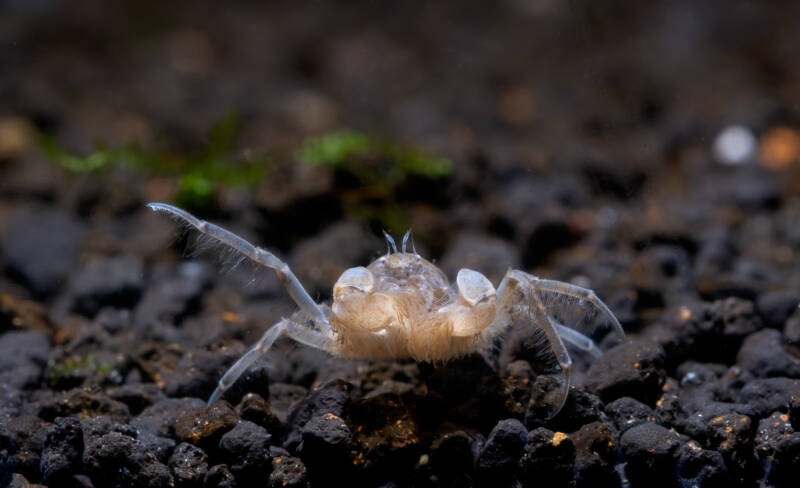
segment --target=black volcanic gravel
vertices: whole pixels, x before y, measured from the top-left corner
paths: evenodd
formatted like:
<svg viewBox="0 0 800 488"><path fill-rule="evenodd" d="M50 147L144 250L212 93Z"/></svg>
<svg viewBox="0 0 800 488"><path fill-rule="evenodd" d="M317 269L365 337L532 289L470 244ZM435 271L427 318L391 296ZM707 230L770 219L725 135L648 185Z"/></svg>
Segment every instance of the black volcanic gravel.
<svg viewBox="0 0 800 488"><path fill-rule="evenodd" d="M228 2L224 9L198 8L197 1L0 2L0 488L422 487L573 487L780 488L797 486L800 475L800 68L799 2L722 2L714 8L691 2L615 2L611 10L588 0L565 2ZM482 271L496 286L509 268L590 288L609 305L627 331L623 342L586 302L539 294L554 318L589 335L604 353L596 359L570 346L574 380L562 411L552 417L555 359L530 323L520 321L482 353L435 364L398 360L344 360L282 338L212 406L205 403L222 375L273 323L297 310L273 272L201 243L170 219L146 209L149 201L172 201L263 246L288 262L315 301L329 302L335 281L347 267L365 266L385 252L382 229L398 238L411 227L416 251L442 268L452 281L462 267ZM364 154L314 164L302 163L304 139L353 128L381 142ZM719 135L740 124L754 139L748 153L738 162L721 156ZM441 177L429 177L427 155L447 157L454 166ZM264 159L258 182L236 171ZM326 149L337 152L362 139L345 137ZM197 176L210 167L213 181Z"/></svg>

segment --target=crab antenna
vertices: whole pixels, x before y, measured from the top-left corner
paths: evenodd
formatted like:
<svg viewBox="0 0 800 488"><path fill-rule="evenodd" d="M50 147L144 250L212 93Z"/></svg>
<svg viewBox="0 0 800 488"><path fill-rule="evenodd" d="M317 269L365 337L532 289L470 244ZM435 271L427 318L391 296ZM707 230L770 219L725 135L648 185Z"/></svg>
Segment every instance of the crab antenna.
<svg viewBox="0 0 800 488"><path fill-rule="evenodd" d="M397 253L397 249L396 244L393 238L384 230L383 233L385 237L387 240L387 248L391 247L389 248L391 249L387 249L387 253L392 252Z"/></svg>
<svg viewBox="0 0 800 488"><path fill-rule="evenodd" d="M412 251L415 256L419 257L419 255L416 250L415 247L414 242L413 235L411 235L411 245Z"/></svg>
<svg viewBox="0 0 800 488"><path fill-rule="evenodd" d="M406 251L406 245L408 240L411 233L411 229L409 229L405 234L402 241L402 252L405 253Z"/></svg>

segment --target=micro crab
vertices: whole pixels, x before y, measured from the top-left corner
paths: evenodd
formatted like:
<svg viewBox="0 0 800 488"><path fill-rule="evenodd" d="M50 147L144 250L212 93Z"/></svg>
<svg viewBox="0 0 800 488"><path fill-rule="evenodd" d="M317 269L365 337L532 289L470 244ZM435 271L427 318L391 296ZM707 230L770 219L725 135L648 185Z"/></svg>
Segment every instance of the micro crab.
<svg viewBox="0 0 800 488"><path fill-rule="evenodd" d="M624 332L618 320L602 300L591 290L565 282L543 279L522 271L509 269L496 289L482 273L464 267L458 272L455 285L451 285L442 271L415 251L406 252L409 233L405 233L399 252L393 238L384 232L390 250L367 266L347 269L334 284L332 305L317 304L308 294L288 266L273 254L216 225L197 218L182 209L162 203L150 203L150 209L166 213L218 243L230 248L256 263L273 270L300 310L290 318L284 318L268 329L257 343L225 372L208 401L209 405L217 401L251 365L268 352L280 335L285 335L302 344L323 350L335 356L361 359L410 358L414 360L440 362L475 352L485 352L513 326L521 324L527 330L541 334L551 348L562 377L551 417L562 408L567 398L571 381L572 361L564 342L597 357L603 353L591 338L559 322L548 309L544 295L564 297L591 305L602 313L620 338L624 339Z"/></svg>

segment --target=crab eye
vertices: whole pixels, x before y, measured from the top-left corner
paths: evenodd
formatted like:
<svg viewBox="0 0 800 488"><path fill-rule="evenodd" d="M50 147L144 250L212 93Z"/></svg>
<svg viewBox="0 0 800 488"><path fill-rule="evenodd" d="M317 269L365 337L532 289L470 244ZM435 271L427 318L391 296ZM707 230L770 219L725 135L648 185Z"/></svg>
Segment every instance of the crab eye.
<svg viewBox="0 0 800 488"><path fill-rule="evenodd" d="M485 276L478 272L463 267L458 273L456 282L461 298L471 305L479 303L488 298L495 296L495 289L489 280Z"/></svg>
<svg viewBox="0 0 800 488"><path fill-rule="evenodd" d="M346 270L339 278L334 287L334 297L349 289L355 289L364 293L369 293L373 290L374 282L374 278L371 272L366 267L354 267Z"/></svg>

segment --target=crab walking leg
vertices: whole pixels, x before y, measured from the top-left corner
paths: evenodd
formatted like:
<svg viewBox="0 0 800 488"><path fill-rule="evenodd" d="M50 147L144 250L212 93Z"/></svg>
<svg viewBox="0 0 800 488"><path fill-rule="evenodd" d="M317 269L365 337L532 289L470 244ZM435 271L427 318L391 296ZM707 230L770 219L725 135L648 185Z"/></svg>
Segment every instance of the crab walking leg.
<svg viewBox="0 0 800 488"><path fill-rule="evenodd" d="M553 352L564 377L561 390L561 399L555 411L554 410L547 418L553 418L564 406L568 397L571 381L572 361L564 344L560 336L557 331L558 324L551 318L547 315L542 302L535 290L529 292L533 306L532 313L553 348Z"/></svg>
<svg viewBox="0 0 800 488"><path fill-rule="evenodd" d="M259 341L230 367L219 381L218 385L208 401L208 406L217 401L228 388L260 357L266 353L282 333L300 343L327 351L331 351L332 340L318 331L301 325L289 319L283 319L266 331Z"/></svg>
<svg viewBox="0 0 800 488"><path fill-rule="evenodd" d="M589 353L596 358L602 356L602 351L598 348L593 340L583 334L554 321L556 331L562 339L580 349Z"/></svg>
<svg viewBox="0 0 800 488"><path fill-rule="evenodd" d="M313 301L289 267L271 253L250 243L229 231L209 222L200 219L179 208L164 203L149 203L148 207L155 211L162 211L180 219L204 234L234 249L248 258L274 270L290 296L295 301L299 307L315 324L324 333L330 333L330 326L324 314L317 304Z"/></svg>
<svg viewBox="0 0 800 488"><path fill-rule="evenodd" d="M497 289L498 307L503 307L504 311L503 316L487 329L487 333L493 335L510 324L522 318L526 318L541 328L552 348L556 359L564 377L561 387L561 396L557 408L550 414L549 418L555 416L563 407L567 399L571 381L572 361L558 331L559 325L547 314L541 299L532 285L538 279L533 276L518 270L509 270ZM518 290L521 294L521 299L513 300L512 298Z"/></svg>
<svg viewBox="0 0 800 488"><path fill-rule="evenodd" d="M579 286L564 282L552 280L540 279L531 275L531 286L536 290L556 293L573 297L586 301L597 307L600 311L604 313L621 339L625 339L625 334L621 325L615 316L604 302L591 290Z"/></svg>

